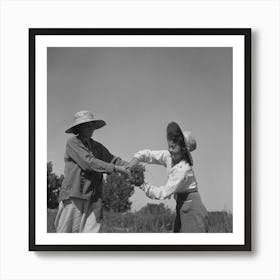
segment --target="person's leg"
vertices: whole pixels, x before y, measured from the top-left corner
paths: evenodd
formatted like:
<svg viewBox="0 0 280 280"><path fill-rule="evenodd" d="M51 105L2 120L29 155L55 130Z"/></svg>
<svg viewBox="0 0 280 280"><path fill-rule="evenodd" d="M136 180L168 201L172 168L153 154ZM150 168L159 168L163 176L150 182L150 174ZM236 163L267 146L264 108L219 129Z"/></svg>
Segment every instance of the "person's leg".
<svg viewBox="0 0 280 280"><path fill-rule="evenodd" d="M196 220L194 216L194 214L191 207L192 205L192 201L190 200L186 200L182 205L181 210L180 208L181 227L181 232L186 233L198 232L197 226L196 224Z"/></svg>
<svg viewBox="0 0 280 280"><path fill-rule="evenodd" d="M100 197L97 201L93 202L89 200L85 206L85 209L83 214L80 228L80 232L85 233L98 233L100 229L101 225L100 220L101 222L102 210L102 201Z"/></svg>
<svg viewBox="0 0 280 280"><path fill-rule="evenodd" d="M205 206L204 209L201 201L200 196L198 193L194 193L189 195L186 201L184 201L180 210L181 226L181 231L185 233L203 233L207 232L207 225L206 214L201 210L205 209L206 212L206 210Z"/></svg>
<svg viewBox="0 0 280 280"><path fill-rule="evenodd" d="M181 222L182 220L181 232L186 233L206 233L207 231L207 227L203 217L198 213L194 211L190 211L189 213L181 213Z"/></svg>
<svg viewBox="0 0 280 280"><path fill-rule="evenodd" d="M67 200L62 202L62 200L59 205L59 209L55 220L55 224L56 232L59 233L70 233L79 232L80 222L81 224L82 212L82 208L83 200L79 199L69 199Z"/></svg>

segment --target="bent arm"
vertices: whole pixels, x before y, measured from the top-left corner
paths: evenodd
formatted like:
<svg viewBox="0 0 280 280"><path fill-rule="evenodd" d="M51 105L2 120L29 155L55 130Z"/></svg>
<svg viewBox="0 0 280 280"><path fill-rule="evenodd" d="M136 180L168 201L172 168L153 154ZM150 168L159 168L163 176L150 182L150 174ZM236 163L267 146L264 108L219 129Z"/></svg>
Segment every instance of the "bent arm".
<svg viewBox="0 0 280 280"><path fill-rule="evenodd" d="M139 151L135 154L134 155L132 161L137 162L142 162L151 164L155 164L162 165L166 167L167 167L167 161L169 156L169 152L166 150L153 151L148 149Z"/></svg>
<svg viewBox="0 0 280 280"><path fill-rule="evenodd" d="M116 165L118 165L123 166L128 164L128 162L121 159L121 158L110 153L108 149L103 145L100 143L98 144L101 146L102 152L102 160L106 161L104 162L112 163Z"/></svg>
<svg viewBox="0 0 280 280"><path fill-rule="evenodd" d="M66 150L66 151L70 158L72 158L81 168L82 169L86 171L106 172L113 172L114 168L114 164L112 163L108 163L99 159L98 159L88 152L87 148L80 142L76 141L72 138L67 141Z"/></svg>
<svg viewBox="0 0 280 280"><path fill-rule="evenodd" d="M148 183L145 183L140 186L140 190L141 188L149 198L154 199L162 200L168 198L173 194L176 192L179 192L183 190L186 186L188 178L185 170L174 170L169 176L168 180L166 184L162 186L155 186Z"/></svg>

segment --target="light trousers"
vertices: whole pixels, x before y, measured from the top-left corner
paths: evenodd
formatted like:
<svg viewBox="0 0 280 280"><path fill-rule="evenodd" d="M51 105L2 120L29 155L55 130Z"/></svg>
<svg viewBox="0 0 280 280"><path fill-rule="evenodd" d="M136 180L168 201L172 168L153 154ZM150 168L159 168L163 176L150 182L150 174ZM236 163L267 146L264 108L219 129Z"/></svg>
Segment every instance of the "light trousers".
<svg viewBox="0 0 280 280"><path fill-rule="evenodd" d="M87 200L78 198L72 198L60 202L58 212L54 223L57 233L95 233L99 232L101 224L97 221L95 213L98 208L96 201L94 204L91 200ZM102 203L101 200L98 204Z"/></svg>

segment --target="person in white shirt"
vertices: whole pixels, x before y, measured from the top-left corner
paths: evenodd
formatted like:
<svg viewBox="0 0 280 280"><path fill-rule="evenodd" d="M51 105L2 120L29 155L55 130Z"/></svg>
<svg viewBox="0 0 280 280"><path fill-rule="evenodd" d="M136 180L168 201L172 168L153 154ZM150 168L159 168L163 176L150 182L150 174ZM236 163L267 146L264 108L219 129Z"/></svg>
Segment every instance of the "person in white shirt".
<svg viewBox="0 0 280 280"><path fill-rule="evenodd" d="M208 232L207 216L208 214L207 210L202 201L198 190L197 181L193 169L193 160L191 154L192 151L196 149L196 141L190 132L183 132L180 127L176 122L170 122L167 127L167 134L168 150L153 151L148 149L139 151L132 158L128 166L130 168L135 165L141 163L156 164L166 166L168 179L166 184L162 186L156 186L152 185L147 182L144 182L139 186L149 198L162 200L163 199L170 198L173 194L176 201L176 217L174 225L174 232L182 232L186 233L195 232Z"/></svg>

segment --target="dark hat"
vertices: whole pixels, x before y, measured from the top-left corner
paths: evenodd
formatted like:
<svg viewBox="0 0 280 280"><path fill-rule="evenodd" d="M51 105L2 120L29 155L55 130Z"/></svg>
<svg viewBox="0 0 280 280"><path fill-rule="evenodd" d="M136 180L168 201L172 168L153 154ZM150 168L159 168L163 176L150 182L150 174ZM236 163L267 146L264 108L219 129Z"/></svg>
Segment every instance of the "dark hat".
<svg viewBox="0 0 280 280"><path fill-rule="evenodd" d="M184 140L185 145L187 149L188 154L191 161L192 162L193 162L191 154L191 152L195 150L197 146L196 140L195 139L192 135L190 131L182 131L179 125L175 122L170 122L167 127L167 136L171 135L176 136L182 136Z"/></svg>

